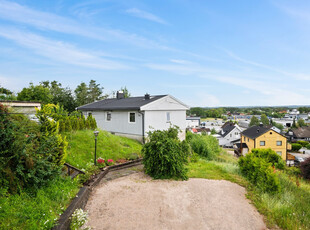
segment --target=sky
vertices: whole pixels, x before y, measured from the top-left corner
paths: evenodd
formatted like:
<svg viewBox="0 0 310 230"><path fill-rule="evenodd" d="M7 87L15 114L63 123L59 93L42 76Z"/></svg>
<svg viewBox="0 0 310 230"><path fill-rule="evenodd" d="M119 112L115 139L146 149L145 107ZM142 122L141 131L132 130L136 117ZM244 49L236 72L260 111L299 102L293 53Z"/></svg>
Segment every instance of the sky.
<svg viewBox="0 0 310 230"><path fill-rule="evenodd" d="M104 94L110 94L114 91L126 86L132 96L170 94L191 107L246 106L310 105L310 1L272 0L194 0L86 0L82 1L72 0L18 0L14 1L0 0L0 85L17 92L31 83L35 84L47 80L60 82L64 86L73 89L82 82L88 83L92 78L104 88Z"/></svg>

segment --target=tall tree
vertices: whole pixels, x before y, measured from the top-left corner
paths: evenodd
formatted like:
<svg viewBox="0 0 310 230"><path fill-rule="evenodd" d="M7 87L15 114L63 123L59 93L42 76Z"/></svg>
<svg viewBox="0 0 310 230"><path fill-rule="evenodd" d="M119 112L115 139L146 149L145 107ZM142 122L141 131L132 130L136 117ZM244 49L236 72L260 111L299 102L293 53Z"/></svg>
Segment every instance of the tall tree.
<svg viewBox="0 0 310 230"><path fill-rule="evenodd" d="M80 106L88 103L88 98L87 100L88 93L88 89L87 85L83 82L79 85L78 85L74 92L75 92L77 106Z"/></svg>
<svg viewBox="0 0 310 230"><path fill-rule="evenodd" d="M91 80L88 86L83 82L79 85L77 87L74 92L75 92L77 105L78 106L86 104L93 102L97 100L101 100L102 99L107 98L108 95L103 95L102 96L104 87L100 87L100 84L97 84L95 80Z"/></svg>
<svg viewBox="0 0 310 230"><path fill-rule="evenodd" d="M38 101L44 104L51 103L53 97L49 89L50 88L47 88L43 85L42 84L34 86L33 83L30 83L28 89L27 87L23 88L21 92L18 93L17 100L26 101Z"/></svg>
<svg viewBox="0 0 310 230"><path fill-rule="evenodd" d="M66 110L70 112L74 111L77 106L76 107L76 102L72 94L72 93L71 89L67 87L65 88L62 87L61 83L56 82L58 81L53 81L50 83L49 81L45 81L40 83L45 87L49 89L52 95L52 103L61 105Z"/></svg>
<svg viewBox="0 0 310 230"><path fill-rule="evenodd" d="M293 119L292 128L297 128L297 126L295 118Z"/></svg>
<svg viewBox="0 0 310 230"><path fill-rule="evenodd" d="M259 125L260 121L259 120L256 116L252 116L249 126L250 127L257 125Z"/></svg>
<svg viewBox="0 0 310 230"><path fill-rule="evenodd" d="M265 125L269 125L270 123L268 117L267 118L266 114L262 114L261 117L260 121Z"/></svg>

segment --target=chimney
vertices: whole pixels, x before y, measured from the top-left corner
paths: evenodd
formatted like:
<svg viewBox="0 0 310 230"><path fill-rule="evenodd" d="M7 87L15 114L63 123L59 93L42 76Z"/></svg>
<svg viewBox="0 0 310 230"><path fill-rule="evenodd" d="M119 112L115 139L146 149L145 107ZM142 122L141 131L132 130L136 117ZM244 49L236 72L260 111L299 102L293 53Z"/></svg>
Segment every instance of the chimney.
<svg viewBox="0 0 310 230"><path fill-rule="evenodd" d="M124 98L124 94L123 91L117 91L117 99L123 99Z"/></svg>
<svg viewBox="0 0 310 230"><path fill-rule="evenodd" d="M263 127L263 123L260 122L259 126L262 127Z"/></svg>
<svg viewBox="0 0 310 230"><path fill-rule="evenodd" d="M261 130L257 129L257 133L259 133L259 131Z"/></svg>
<svg viewBox="0 0 310 230"><path fill-rule="evenodd" d="M149 100L150 98L150 96L147 92L144 97L145 100Z"/></svg>

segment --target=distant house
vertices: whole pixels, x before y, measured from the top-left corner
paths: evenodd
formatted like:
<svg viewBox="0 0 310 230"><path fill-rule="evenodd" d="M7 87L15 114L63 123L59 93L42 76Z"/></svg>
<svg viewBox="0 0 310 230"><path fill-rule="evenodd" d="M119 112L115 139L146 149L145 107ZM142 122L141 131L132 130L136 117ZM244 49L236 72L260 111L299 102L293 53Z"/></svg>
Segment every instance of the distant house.
<svg viewBox="0 0 310 230"><path fill-rule="evenodd" d="M273 126L263 126L262 124L258 126L253 126L242 132L240 142L241 140L241 148L239 152L243 154L249 152L251 152L252 149L257 148L267 149L269 148L273 150L282 157L283 160L287 160L287 150L291 148L287 141L287 138L278 132L277 131Z"/></svg>
<svg viewBox="0 0 310 230"><path fill-rule="evenodd" d="M41 103L39 102L20 101L0 101L0 103L8 107L13 112L11 113L15 113L27 115L31 118L34 118L36 113L36 108L39 109L41 109Z"/></svg>
<svg viewBox="0 0 310 230"><path fill-rule="evenodd" d="M297 141L301 140L306 141L310 141L310 127L300 127L298 128L289 130L286 134L285 134L287 138L291 141Z"/></svg>
<svg viewBox="0 0 310 230"><path fill-rule="evenodd" d="M200 127L200 121L201 121L200 117L186 117L186 127L189 128L195 128Z"/></svg>
<svg viewBox="0 0 310 230"><path fill-rule="evenodd" d="M186 110L189 110L189 107L177 99L170 95L162 95L152 96L148 94L144 96L124 98L124 95L121 91L117 93L117 98L107 99L84 105L77 108L78 110L82 111L86 117L90 114L96 119L98 127L117 135L124 136L142 141L149 131L156 130L166 130L172 125L178 126L182 132L178 135L181 140L185 139L186 119Z"/></svg>
<svg viewBox="0 0 310 230"><path fill-rule="evenodd" d="M240 134L242 130L241 129L238 125L231 122L226 122L222 127L222 128L219 134L217 135L216 136L219 142L220 147L221 146L228 147L232 147L234 142L237 140L240 140Z"/></svg>

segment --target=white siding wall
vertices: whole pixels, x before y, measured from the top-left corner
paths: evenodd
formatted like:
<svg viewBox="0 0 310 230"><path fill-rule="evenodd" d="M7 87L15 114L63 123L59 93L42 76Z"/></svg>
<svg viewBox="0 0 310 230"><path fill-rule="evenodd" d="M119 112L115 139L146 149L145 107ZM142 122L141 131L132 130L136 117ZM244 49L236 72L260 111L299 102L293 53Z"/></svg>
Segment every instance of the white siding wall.
<svg viewBox="0 0 310 230"><path fill-rule="evenodd" d="M112 111L111 114L111 120L109 121L106 120L106 116L107 112L105 111L89 111L96 120L98 128L111 132L113 132L123 134L137 135L142 136L142 115L137 112L139 111ZM135 123L130 123L129 120L129 112L136 112ZM89 112L87 112L83 114L87 117L88 113Z"/></svg>
<svg viewBox="0 0 310 230"><path fill-rule="evenodd" d="M186 127L195 128L195 127L199 127L199 120L186 120Z"/></svg>
<svg viewBox="0 0 310 230"><path fill-rule="evenodd" d="M167 130L170 126L171 124L174 125L178 126L181 130L182 132L179 136L181 140L185 140L186 119L186 112L185 110L181 111L145 111L145 132L151 131L154 130ZM170 114L170 122L167 122L167 112L171 113Z"/></svg>

